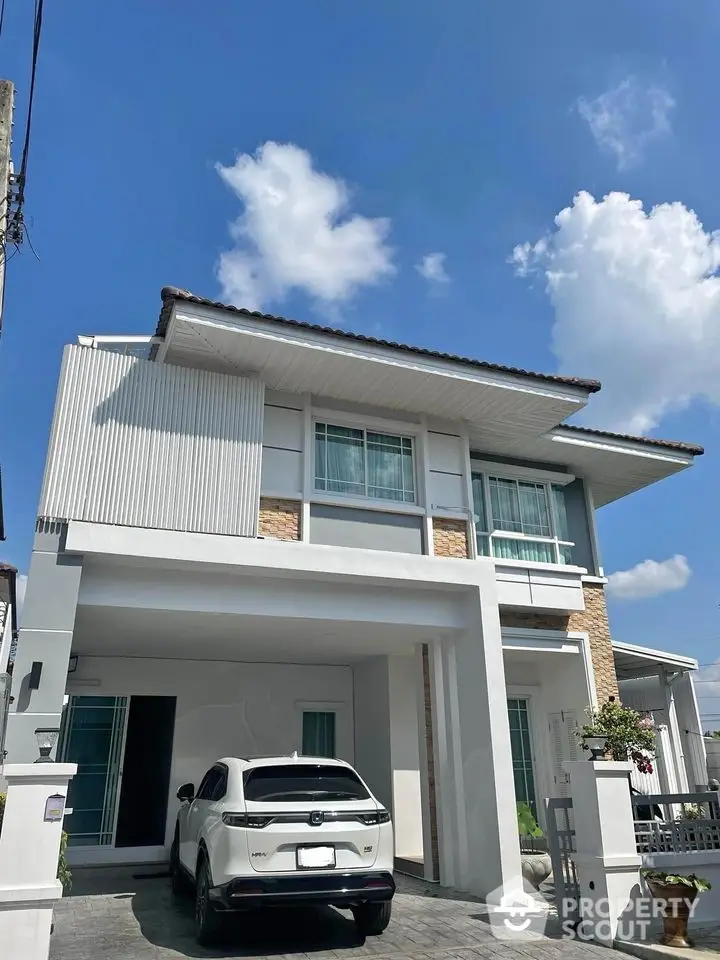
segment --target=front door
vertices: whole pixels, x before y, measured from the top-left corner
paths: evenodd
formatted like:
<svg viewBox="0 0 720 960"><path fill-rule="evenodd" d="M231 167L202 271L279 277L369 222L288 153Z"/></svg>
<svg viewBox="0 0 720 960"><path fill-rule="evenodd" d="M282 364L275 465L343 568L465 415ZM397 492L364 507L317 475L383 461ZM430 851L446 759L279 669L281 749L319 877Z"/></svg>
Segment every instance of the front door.
<svg viewBox="0 0 720 960"><path fill-rule="evenodd" d="M58 755L61 761L77 763L79 769L69 784L67 804L74 811L64 819L69 845L86 846L113 845L115 833L118 789L124 744L127 697L71 696L64 714Z"/></svg>
<svg viewBox="0 0 720 960"><path fill-rule="evenodd" d="M175 716L175 697L149 696L115 697L71 696L64 714L58 756L61 760L78 764L78 770L69 787L67 804L74 812L64 820L71 846L158 847L165 846L170 773Z"/></svg>

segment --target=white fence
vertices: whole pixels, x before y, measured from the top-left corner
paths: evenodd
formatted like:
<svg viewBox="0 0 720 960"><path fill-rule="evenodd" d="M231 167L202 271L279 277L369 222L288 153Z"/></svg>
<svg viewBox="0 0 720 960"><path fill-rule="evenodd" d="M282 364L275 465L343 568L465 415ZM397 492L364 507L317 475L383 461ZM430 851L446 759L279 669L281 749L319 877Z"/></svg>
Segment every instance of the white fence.
<svg viewBox="0 0 720 960"><path fill-rule="evenodd" d="M643 866L679 874L695 874L711 882L713 888L697 899L693 917L694 923L717 922L720 918L720 807L718 794L714 792L683 794L658 794L632 797L637 852L642 856Z"/></svg>

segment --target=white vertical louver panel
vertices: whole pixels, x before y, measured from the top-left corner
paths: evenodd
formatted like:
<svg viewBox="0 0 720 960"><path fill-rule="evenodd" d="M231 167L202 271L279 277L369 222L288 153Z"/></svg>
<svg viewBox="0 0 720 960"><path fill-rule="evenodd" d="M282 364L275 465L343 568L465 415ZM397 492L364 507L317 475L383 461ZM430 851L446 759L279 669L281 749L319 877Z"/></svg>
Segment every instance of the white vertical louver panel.
<svg viewBox="0 0 720 960"><path fill-rule="evenodd" d="M105 351L70 345L65 349L40 505L39 516L154 528L248 536L257 534L263 419L264 386L261 381L188 368L159 364Z"/></svg>

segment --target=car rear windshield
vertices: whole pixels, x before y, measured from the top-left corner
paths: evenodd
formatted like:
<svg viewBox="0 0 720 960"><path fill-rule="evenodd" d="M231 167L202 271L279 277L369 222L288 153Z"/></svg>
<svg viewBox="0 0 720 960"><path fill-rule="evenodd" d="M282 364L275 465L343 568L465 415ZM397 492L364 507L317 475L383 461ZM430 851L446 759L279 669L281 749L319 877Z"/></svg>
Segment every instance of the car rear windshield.
<svg viewBox="0 0 720 960"><path fill-rule="evenodd" d="M244 773L244 787L245 799L249 801L323 801L364 800L370 798L367 790L354 772L346 768L316 764L291 764L254 768Z"/></svg>

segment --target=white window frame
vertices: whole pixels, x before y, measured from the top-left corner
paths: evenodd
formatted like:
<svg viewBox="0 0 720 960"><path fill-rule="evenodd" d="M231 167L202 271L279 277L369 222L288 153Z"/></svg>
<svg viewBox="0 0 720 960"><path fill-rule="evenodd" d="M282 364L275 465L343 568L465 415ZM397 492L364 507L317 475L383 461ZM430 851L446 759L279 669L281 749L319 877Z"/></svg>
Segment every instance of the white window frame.
<svg viewBox="0 0 720 960"><path fill-rule="evenodd" d="M493 548L495 539L515 539L533 543L546 543L552 545L555 559L551 562L555 565L565 567L573 565L561 560L561 548L574 547L576 542L559 539L558 525L552 489L553 486L566 486L575 479L574 475L532 470L520 467L505 467L500 463L471 461L471 482L478 474L481 478L484 502L485 524L488 529L481 531L476 528L477 520L473 525L476 544L478 537L483 536L488 538L490 549L490 558L501 562L504 558L495 556ZM498 480L533 483L543 487L548 505L552 536L546 537L493 529L493 523L490 490L490 477ZM478 550L477 557L485 556ZM531 561L537 563L543 561Z"/></svg>
<svg viewBox="0 0 720 960"><path fill-rule="evenodd" d="M423 511L420 505L418 483L418 447L416 431L412 430L413 424L408 424L408 430L401 430L399 424L385 425L380 422L360 421L347 416L336 416L316 413L311 420L309 457L310 467L310 493L312 501L351 503L355 505L375 509L381 509L391 512L404 512L419 513ZM413 501L373 497L366 494L349 493L319 489L316 485L318 478L316 474L315 462L316 429L318 424L333 427L357 430L363 432L363 446L365 486L368 490L367 449L367 432L379 433L410 441L411 449L413 490L414 497Z"/></svg>

